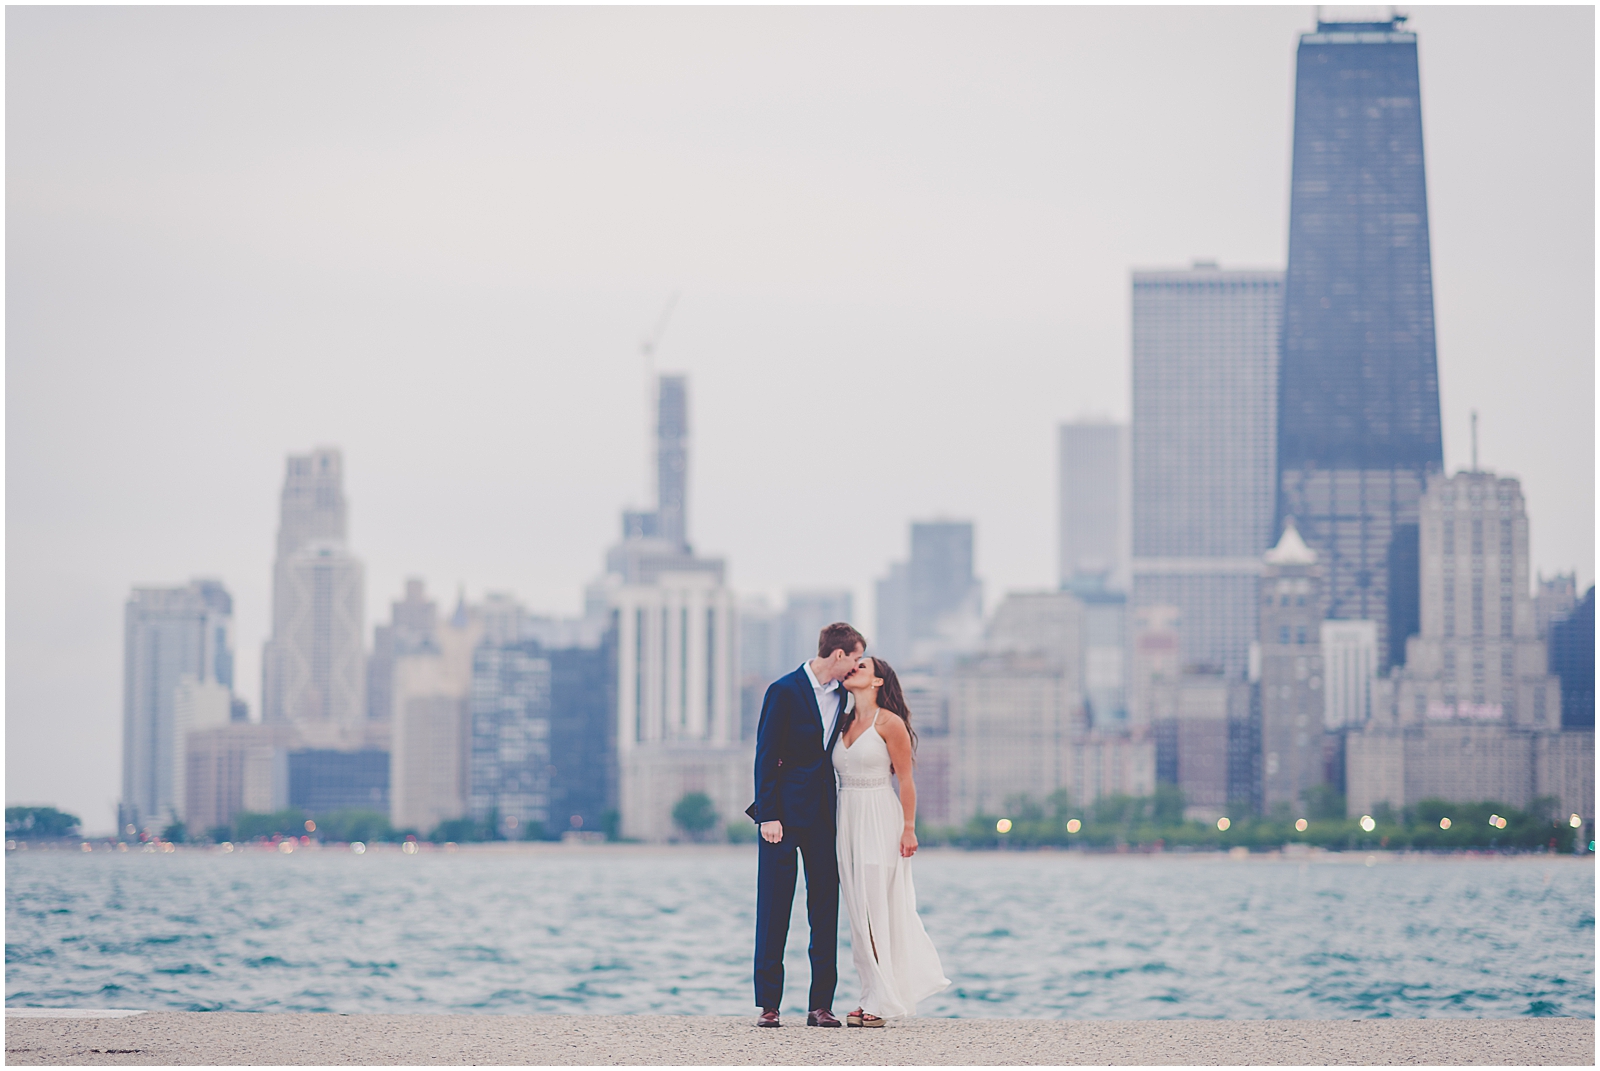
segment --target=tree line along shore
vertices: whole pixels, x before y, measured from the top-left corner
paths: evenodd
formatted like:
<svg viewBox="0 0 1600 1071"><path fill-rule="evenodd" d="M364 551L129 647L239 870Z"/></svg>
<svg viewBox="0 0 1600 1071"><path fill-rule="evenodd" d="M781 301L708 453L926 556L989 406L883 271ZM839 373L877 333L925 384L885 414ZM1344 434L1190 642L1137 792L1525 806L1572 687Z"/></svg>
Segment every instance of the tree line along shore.
<svg viewBox="0 0 1600 1071"><path fill-rule="evenodd" d="M1341 851L1465 851L1586 853L1594 848L1581 840L1587 831L1557 812L1556 800L1535 800L1524 810L1492 801L1454 803L1431 798L1400 810L1381 804L1369 815L1347 817L1343 798L1329 792L1311 795L1299 814L1282 805L1267 815L1256 815L1245 804L1214 817L1185 817L1185 802L1180 791L1165 785L1148 797L1111 796L1078 806L1064 790L1041 801L1027 796L1012 797L997 813L979 813L961 826L918 826L921 844L972 849L1077 849L1095 851L1260 851L1307 848ZM193 832L179 822L133 835L86 839L195 845L293 840L327 843L406 843L459 844L505 841L495 816L446 820L430 830L396 829L382 811L343 810L317 815L291 809L270 813L240 813L229 825ZM724 822L703 794L690 792L672 808L680 841L694 843L754 843L757 833L749 821ZM84 841L78 817L50 807L8 807L5 814L8 848L34 841ZM620 842L615 816L585 840ZM537 823L529 822L518 839L528 841L558 840Z"/></svg>

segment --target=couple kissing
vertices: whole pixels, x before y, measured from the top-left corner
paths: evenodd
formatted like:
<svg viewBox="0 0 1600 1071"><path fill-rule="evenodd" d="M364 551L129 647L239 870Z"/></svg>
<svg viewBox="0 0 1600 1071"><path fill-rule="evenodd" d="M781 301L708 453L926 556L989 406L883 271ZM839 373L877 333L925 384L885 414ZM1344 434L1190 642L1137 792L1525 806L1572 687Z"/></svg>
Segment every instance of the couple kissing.
<svg viewBox="0 0 1600 1071"><path fill-rule="evenodd" d="M841 621L821 630L817 656L772 684L766 692L758 726L755 759L755 801L748 812L760 827L754 981L759 1027L779 1027L784 981L784 954L800 861L805 867L811 977L807 1026L840 1027L831 1007L837 982L838 903L842 892L851 926L853 961L860 978L860 1006L846 1017L849 1026L882 1027L887 1019L913 1014L917 1002L948 987L939 958L917 915L910 860L917 850L913 769L916 737L897 676L886 661L865 655L866 641L856 629Z"/></svg>

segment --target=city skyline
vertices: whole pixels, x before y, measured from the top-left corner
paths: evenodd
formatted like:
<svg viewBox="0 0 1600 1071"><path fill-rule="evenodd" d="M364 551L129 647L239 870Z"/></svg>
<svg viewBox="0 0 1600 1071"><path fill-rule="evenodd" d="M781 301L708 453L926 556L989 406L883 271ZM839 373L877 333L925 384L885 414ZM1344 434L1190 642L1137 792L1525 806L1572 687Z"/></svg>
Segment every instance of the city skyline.
<svg viewBox="0 0 1600 1071"><path fill-rule="evenodd" d="M246 179L223 168L229 132L182 108L176 126L138 130L171 160L71 112L19 113L14 138L9 504L12 569L8 744L34 760L9 770L14 800L81 777L58 801L93 815L98 781L114 780L115 747L103 770L54 756L117 728L118 606L130 586L215 576L235 595L240 688L254 711L270 606L272 493L284 454L332 443L345 452L353 545L367 564L366 619L380 621L409 576L421 576L447 605L456 591L511 590L536 610L572 614L639 476L637 343L673 287L685 292L657 359L696 380L690 539L701 553L726 558L739 594L843 586L867 617L872 582L902 551L906 522L945 514L976 522L975 565L991 605L1011 589L1055 586L1054 441L1057 424L1096 411L1126 421L1128 272L1214 256L1226 268L1284 265L1293 35L1311 28L1309 9L1244 13L943 13L902 25L892 13L731 13L724 48L773 19L811 28L844 18L859 38L830 52L880 118L911 120L900 155L842 135L824 142L831 166L864 165L854 201L878 205L902 168L935 175L913 190L914 211L868 227L853 211L816 241L788 229L822 209L851 171L827 171L824 198L771 182L785 151L759 137L733 141L768 200L735 202L720 220L768 220L764 243L801 252L727 274L753 247L722 234L686 246L679 231L651 230L630 268L520 260L491 242L485 273L444 282L420 264L437 253L455 271L465 251L436 220L383 237L389 214L355 210L344 196L365 173L348 155L322 209L293 161L315 125L298 107L240 120L245 131L273 130L291 156L242 166L291 181L264 201L272 218L289 204L349 215L303 262L241 220L214 283L186 275L225 216L214 199ZM1446 471L1462 467L1467 409L1483 413L1483 464L1519 476L1528 495L1535 572L1578 570L1580 588L1592 583L1591 227L1574 253L1556 235L1593 206L1547 187L1570 163L1541 103L1565 75L1515 59L1490 71L1468 60L1529 14L1419 12L1443 394ZM1197 38L1211 46L1193 99L1165 118L1123 81L1120 121L1192 163L1189 195L1144 185L1118 201L1109 150L1131 149L1122 129L1081 125L1088 89L1056 71L1009 79L980 62L940 83L919 69L968 28L1021 56L1078 62L1071 27L1113 27L1122 60L1185 73ZM943 141L921 128L964 87L981 111L1014 96L1100 155L1029 157L1015 128L994 133L1005 170L938 164L941 143L979 144L955 112ZM875 509L845 531L824 525L774 533L761 519L821 465L831 442L874 477ZM11 14L13 78L48 89L107 57L75 38L66 21L46 13ZM865 77L858 53L901 25L922 27L894 74L937 110L923 112ZM225 22L120 12L95 17L159 51L163 33L205 50ZM1544 185L1537 209L1473 154L1486 131ZM152 275L117 300L126 255L161 220L184 224L150 248ZM619 13L565 14L555 28L589 45L626 30ZM153 428L116 415L172 393L191 419ZM198 207L180 209L148 184L174 166L193 177ZM117 192L71 176L109 154L130 164ZM285 322L247 339L267 308L243 295L258 283L283 301ZM378 179L388 209L432 203L427 188ZM1021 240L1023 220L1044 218L1046 235L1076 233L1067 267L1049 241ZM1562 129L1592 159L1592 91ZM100 302L115 336L58 324ZM329 47L361 24L351 16L296 14L330 30ZM373 101L355 100L331 134L361 132ZM437 292L447 315L428 322L404 306ZM398 15L377 54L429 21ZM68 221L88 208L114 221L99 237ZM1522 237L1484 221L1516 200ZM1507 118L1475 104L1497 94L1530 107ZM838 351L845 370L831 380L807 359ZM1119 235L1089 224L1108 208L1131 221ZM307 394L304 369L325 364L328 390ZM948 269L928 269L929 240L948 243ZM1502 382L1507 351L1524 377L1545 387ZM420 164L405 144L388 150L399 172ZM438 25L482 34L487 14ZM719 112L705 129L726 138L737 116ZM802 146L818 146L802 115L789 117ZM185 395L184 379L206 380L215 397ZM1217 52L1239 58L1238 72L1217 77ZM997 238L979 241L968 227L987 217ZM1220 100L1240 106L1227 124L1212 117ZM1570 395L1581 399L1582 426L1571 432ZM601 246L625 262L631 250L609 237ZM329 295L350 298L351 310L330 313ZM495 187L488 200L528 213ZM75 256L101 265L79 279ZM872 270L847 266L854 247ZM1592 162L1572 181L1592 187ZM710 160L728 144L696 146Z"/></svg>

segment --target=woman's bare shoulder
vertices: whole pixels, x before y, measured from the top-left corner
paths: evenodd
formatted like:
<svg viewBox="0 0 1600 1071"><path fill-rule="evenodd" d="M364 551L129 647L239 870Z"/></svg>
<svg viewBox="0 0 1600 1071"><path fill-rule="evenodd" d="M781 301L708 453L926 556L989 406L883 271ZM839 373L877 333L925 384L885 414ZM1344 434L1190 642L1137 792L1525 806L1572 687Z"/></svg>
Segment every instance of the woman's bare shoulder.
<svg viewBox="0 0 1600 1071"><path fill-rule="evenodd" d="M875 723L876 727L887 739L894 738L910 739L905 723L902 718L888 710L880 710Z"/></svg>

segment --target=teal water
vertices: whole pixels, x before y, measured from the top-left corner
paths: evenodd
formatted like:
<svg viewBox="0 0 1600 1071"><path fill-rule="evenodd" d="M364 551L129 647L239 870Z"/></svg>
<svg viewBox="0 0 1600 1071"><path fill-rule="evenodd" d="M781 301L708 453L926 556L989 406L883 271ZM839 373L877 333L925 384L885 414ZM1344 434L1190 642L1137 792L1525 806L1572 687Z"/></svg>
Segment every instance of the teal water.
<svg viewBox="0 0 1600 1071"><path fill-rule="evenodd" d="M525 850L354 854L346 850L142 853L10 852L6 861L6 1006L134 1007L146 1009L363 1012L750 1013L755 848L569 847ZM1595 1016L1593 861L1559 857L1479 858L1329 857L1311 860L930 851L917 856L915 876L923 917L954 985L919 1008L921 1015L1101 1019ZM800 890L788 953L790 1013L802 1012L807 981ZM856 990L843 919L838 1008L852 1007Z"/></svg>

